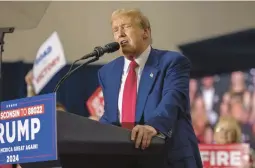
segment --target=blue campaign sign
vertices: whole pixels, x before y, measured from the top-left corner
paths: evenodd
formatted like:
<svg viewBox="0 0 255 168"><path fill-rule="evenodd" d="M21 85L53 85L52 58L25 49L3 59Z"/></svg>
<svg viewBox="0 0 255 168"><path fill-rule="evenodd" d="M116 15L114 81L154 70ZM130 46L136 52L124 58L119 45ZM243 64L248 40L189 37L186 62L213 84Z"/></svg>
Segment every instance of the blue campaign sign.
<svg viewBox="0 0 255 168"><path fill-rule="evenodd" d="M53 160L57 160L57 139L56 116L56 96L55 92L50 94L40 95L32 97L8 101L1 103L0 124L0 165L4 164L25 163L43 161Z"/></svg>

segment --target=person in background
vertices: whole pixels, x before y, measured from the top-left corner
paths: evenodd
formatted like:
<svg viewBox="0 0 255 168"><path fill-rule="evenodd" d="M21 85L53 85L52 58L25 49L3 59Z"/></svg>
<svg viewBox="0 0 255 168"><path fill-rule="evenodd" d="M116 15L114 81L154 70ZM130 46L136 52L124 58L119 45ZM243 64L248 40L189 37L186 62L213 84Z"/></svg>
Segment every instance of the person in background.
<svg viewBox="0 0 255 168"><path fill-rule="evenodd" d="M229 115L229 103L223 102L222 102L220 106L220 116L224 116Z"/></svg>
<svg viewBox="0 0 255 168"><path fill-rule="evenodd" d="M222 103L221 101L219 112L220 116L231 115L229 113L230 99L230 94L224 94L222 98Z"/></svg>
<svg viewBox="0 0 255 168"><path fill-rule="evenodd" d="M242 100L242 95L241 95L238 93L234 94L231 95L229 110L229 114L236 119L240 126L242 131L243 136L242 137L244 142L250 143L251 147L254 148L255 148L255 140L252 129L252 126L247 122L249 117L250 111L247 111L247 107L246 109L245 107Z"/></svg>
<svg viewBox="0 0 255 168"><path fill-rule="evenodd" d="M214 130L214 140L216 144L227 144L242 143L242 134L241 129L238 122L234 117L230 116L222 116L217 123ZM250 161L249 165L245 166L245 168L255 168L255 153L253 149L251 147L250 150Z"/></svg>
<svg viewBox="0 0 255 168"><path fill-rule="evenodd" d="M202 77L201 82L202 84L200 90L200 94L203 99L205 106L206 111L208 118L209 121L211 125L214 125L217 121L219 116L220 100L220 95L217 91L214 86L215 81L213 76L207 76L203 78Z"/></svg>
<svg viewBox="0 0 255 168"><path fill-rule="evenodd" d="M194 102L193 106L191 107L191 111L192 125L195 132L195 134L199 142L200 143L204 143L204 135L206 127L209 123L205 108L205 106L202 98L201 97L197 97Z"/></svg>
<svg viewBox="0 0 255 168"><path fill-rule="evenodd" d="M189 90L190 104L192 106L194 102L198 95L198 84L196 79L190 79L189 84Z"/></svg>
<svg viewBox="0 0 255 168"><path fill-rule="evenodd" d="M31 97L36 95L36 93L35 93L32 81L33 81L33 73L31 69L26 75L25 77L25 81L27 86L27 97Z"/></svg>
<svg viewBox="0 0 255 168"><path fill-rule="evenodd" d="M252 96L252 106L251 104L252 108L251 106L252 110L251 108L251 114L249 118L249 123L253 125L255 124L255 91L254 89ZM255 132L254 130L254 134L255 136Z"/></svg>
<svg viewBox="0 0 255 168"><path fill-rule="evenodd" d="M237 95L237 94L241 96L241 99L243 104L247 111L250 111L252 106L252 98L251 94L247 89L247 87L245 81L245 75L244 73L240 71L236 71L231 73L230 86L229 91L225 93L223 97L224 97L224 101L227 102L231 100L232 95Z"/></svg>
<svg viewBox="0 0 255 168"><path fill-rule="evenodd" d="M214 141L214 132L212 127L210 127L212 126L208 124L205 126L204 135L204 139L203 137L204 141L203 143L206 144L212 144Z"/></svg>
<svg viewBox="0 0 255 168"><path fill-rule="evenodd" d="M57 111L67 112L67 109L66 108L62 103L58 102L57 101L56 106Z"/></svg>
<svg viewBox="0 0 255 168"><path fill-rule="evenodd" d="M248 123L247 120L248 122L249 112L245 107L243 103L242 97L243 96L237 93L233 93L231 96L229 103L230 107L229 105L229 111L232 116L238 121L243 124L247 124Z"/></svg>

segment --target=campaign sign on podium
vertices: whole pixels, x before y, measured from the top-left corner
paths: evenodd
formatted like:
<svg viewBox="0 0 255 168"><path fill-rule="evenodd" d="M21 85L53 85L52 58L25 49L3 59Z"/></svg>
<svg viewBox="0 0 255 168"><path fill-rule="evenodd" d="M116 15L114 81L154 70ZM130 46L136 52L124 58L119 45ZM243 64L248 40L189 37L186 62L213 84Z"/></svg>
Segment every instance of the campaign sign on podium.
<svg viewBox="0 0 255 168"><path fill-rule="evenodd" d="M49 93L51 94L40 95L32 97L8 101L1 103L0 124L0 165L4 164L25 163L43 161L53 160L57 160L57 138L56 131L57 133L56 122L56 93Z"/></svg>

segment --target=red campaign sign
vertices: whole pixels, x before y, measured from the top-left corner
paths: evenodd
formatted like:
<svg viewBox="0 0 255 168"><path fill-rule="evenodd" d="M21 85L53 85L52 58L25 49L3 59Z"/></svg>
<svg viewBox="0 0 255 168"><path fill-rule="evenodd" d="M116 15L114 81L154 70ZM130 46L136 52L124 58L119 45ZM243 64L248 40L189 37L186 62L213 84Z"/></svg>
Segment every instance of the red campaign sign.
<svg viewBox="0 0 255 168"><path fill-rule="evenodd" d="M249 144L234 144L228 145L208 144L199 144L199 148L201 157L203 164L203 168L242 168L249 164L249 160L250 158L249 153L250 149Z"/></svg>
<svg viewBox="0 0 255 168"><path fill-rule="evenodd" d="M87 106L89 111L90 115L93 116L101 117L103 115L104 111L104 102L103 93L101 87L98 87L88 100L86 103Z"/></svg>

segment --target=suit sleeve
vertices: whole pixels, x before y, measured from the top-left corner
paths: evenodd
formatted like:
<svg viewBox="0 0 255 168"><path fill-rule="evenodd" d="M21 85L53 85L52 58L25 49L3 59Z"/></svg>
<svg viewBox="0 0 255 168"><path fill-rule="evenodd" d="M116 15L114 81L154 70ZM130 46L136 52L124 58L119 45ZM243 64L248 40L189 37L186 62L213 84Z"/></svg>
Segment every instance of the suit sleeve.
<svg viewBox="0 0 255 168"><path fill-rule="evenodd" d="M179 56L171 63L167 69L164 81L162 94L163 96L159 104L155 110L156 116L149 120L146 124L151 126L155 128L159 132L165 135L166 137L171 138L174 128L175 124L177 120L180 116L188 115L189 107L189 77L190 73L191 65L188 59L183 56Z"/></svg>
<svg viewBox="0 0 255 168"><path fill-rule="evenodd" d="M106 99L104 99L105 103L104 109L104 113L100 119L99 122L109 124L109 120L108 122L106 111L107 111L106 104L106 102L107 104ZM105 94L105 87L103 83L103 80L100 73L100 69L98 72L98 76L99 84L102 89L103 93L104 96Z"/></svg>

